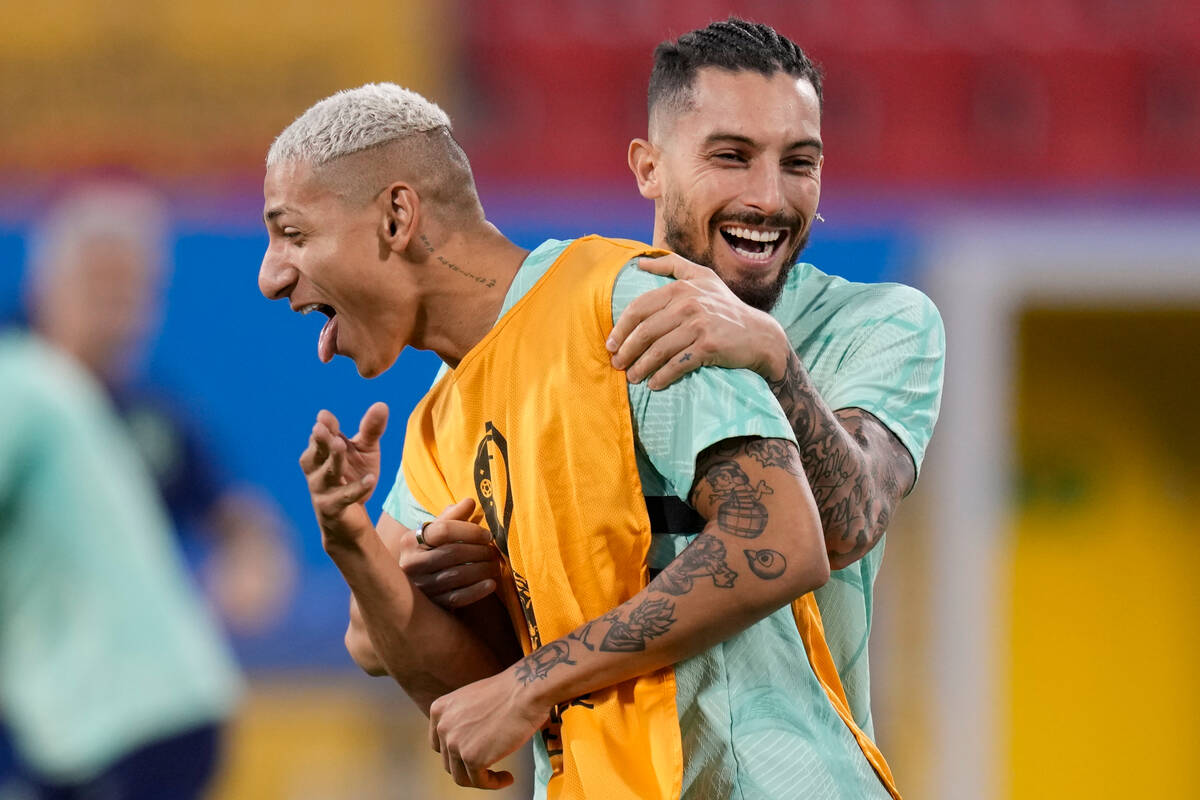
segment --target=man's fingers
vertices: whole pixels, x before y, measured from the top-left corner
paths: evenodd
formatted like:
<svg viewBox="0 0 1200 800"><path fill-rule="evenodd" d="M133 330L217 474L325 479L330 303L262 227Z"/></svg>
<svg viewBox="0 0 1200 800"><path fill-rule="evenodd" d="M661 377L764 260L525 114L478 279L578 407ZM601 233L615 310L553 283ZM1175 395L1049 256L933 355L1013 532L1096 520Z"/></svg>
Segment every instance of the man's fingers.
<svg viewBox="0 0 1200 800"><path fill-rule="evenodd" d="M340 431L339 423L335 415L331 412L325 409L321 409L317 415L317 423L323 425L329 430L332 435L336 436Z"/></svg>
<svg viewBox="0 0 1200 800"><path fill-rule="evenodd" d="M388 406L382 402L376 402L366 410L360 422L358 434L354 437L354 442L357 447L364 449L370 449L376 446L386 430L388 419Z"/></svg>
<svg viewBox="0 0 1200 800"><path fill-rule="evenodd" d="M627 337L611 360L614 368L627 370L638 362L646 353L666 336L678 333L687 317L678 304L673 304L658 311L640 323Z"/></svg>
<svg viewBox="0 0 1200 800"><path fill-rule="evenodd" d="M454 610L471 605L485 598L496 590L496 580L487 579L463 588L429 597L435 604L447 610Z"/></svg>
<svg viewBox="0 0 1200 800"><path fill-rule="evenodd" d="M469 519L475 508L475 502L473 498L467 497L454 504L446 507L437 518L438 521L452 520L464 521Z"/></svg>
<svg viewBox="0 0 1200 800"><path fill-rule="evenodd" d="M343 478L343 472L346 453L346 442L340 438L336 438L329 445L330 454L323 472L325 485L331 488L341 485Z"/></svg>
<svg viewBox="0 0 1200 800"><path fill-rule="evenodd" d="M668 305L673 295L672 286L663 286L642 294L633 300L621 314L606 341L606 347L610 353L618 352L625 340L638 326L643 321Z"/></svg>
<svg viewBox="0 0 1200 800"><path fill-rule="evenodd" d="M365 501L374 488L375 478L374 474L367 474L361 478L335 490L321 497L317 502L318 509L325 518L332 519L336 517L349 506Z"/></svg>
<svg viewBox="0 0 1200 800"><path fill-rule="evenodd" d="M637 383L652 375L656 377L660 370L677 367L684 370L679 375L700 365L697 354L688 349L695 344L695 333L688 327L679 327L657 339L626 371L627 380L632 383Z"/></svg>
<svg viewBox="0 0 1200 800"><path fill-rule="evenodd" d="M696 264L676 254L652 257L646 255L638 259L638 266L641 270L666 277L672 277L683 280L705 277L714 273L710 268Z"/></svg>
<svg viewBox="0 0 1200 800"><path fill-rule="evenodd" d="M470 586L484 580L498 578L500 574L499 561L490 559L485 561L456 563L444 569L420 574L406 572L416 586L429 596L438 595Z"/></svg>
<svg viewBox="0 0 1200 800"><path fill-rule="evenodd" d="M474 786L481 789L494 790L505 788L513 783L513 777L511 773L507 771L495 771L488 769L484 769L477 771L474 775Z"/></svg>
<svg viewBox="0 0 1200 800"><path fill-rule="evenodd" d="M424 527L423 538L427 545L434 548L454 543L463 543L479 545L487 545L491 543L493 537L490 531L485 527L469 522L444 517L440 517Z"/></svg>
<svg viewBox="0 0 1200 800"><path fill-rule="evenodd" d="M449 752L448 756L449 770L455 781L458 785L466 787L475 787L471 771L467 767L462 758L455 754Z"/></svg>
<svg viewBox="0 0 1200 800"><path fill-rule="evenodd" d="M401 566L407 575L415 579L419 576L428 577L445 570L459 567L465 564L480 562L498 564L498 557L495 551L489 546L470 544L451 543L440 547L429 549L421 549L402 555Z"/></svg>
<svg viewBox="0 0 1200 800"><path fill-rule="evenodd" d="M306 476L310 475L317 467L316 459L317 447L315 440L310 436L306 446L299 459L299 464L303 472Z"/></svg>

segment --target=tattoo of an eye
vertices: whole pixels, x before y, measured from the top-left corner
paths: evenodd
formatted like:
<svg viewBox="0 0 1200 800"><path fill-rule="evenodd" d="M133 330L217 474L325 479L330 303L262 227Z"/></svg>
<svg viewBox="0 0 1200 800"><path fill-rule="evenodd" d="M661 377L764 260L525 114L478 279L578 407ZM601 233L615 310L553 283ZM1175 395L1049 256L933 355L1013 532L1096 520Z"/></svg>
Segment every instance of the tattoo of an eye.
<svg viewBox="0 0 1200 800"><path fill-rule="evenodd" d="M701 534L653 580L649 587L678 597L692 591L696 578L711 577L715 586L722 588L730 588L734 586L738 574L728 566L726 559L726 549L721 540L710 534Z"/></svg>
<svg viewBox="0 0 1200 800"><path fill-rule="evenodd" d="M717 522L724 532L744 538L754 538L762 534L768 522L768 509L759 501L762 496L775 493L765 480L760 480L757 485L751 487L749 477L735 461L725 460L710 464L705 473L705 479L711 487L711 500L721 502L717 511Z"/></svg>
<svg viewBox="0 0 1200 800"><path fill-rule="evenodd" d="M747 558L751 571L757 576L765 580L770 580L778 578L785 572L787 564L785 557L777 551L769 549L753 550L747 549L742 551Z"/></svg>
<svg viewBox="0 0 1200 800"><path fill-rule="evenodd" d="M549 643L535 651L518 663L515 669L515 677L524 685L528 685L537 680L544 679L552 669L561 664L573 665L577 662L570 659L569 645L565 642L557 640Z"/></svg>
<svg viewBox="0 0 1200 800"><path fill-rule="evenodd" d="M667 633L676 621L673 616L675 605L668 598L648 598L632 611L627 622L615 621L605 635L599 647L601 652L635 652L644 650L647 641Z"/></svg>

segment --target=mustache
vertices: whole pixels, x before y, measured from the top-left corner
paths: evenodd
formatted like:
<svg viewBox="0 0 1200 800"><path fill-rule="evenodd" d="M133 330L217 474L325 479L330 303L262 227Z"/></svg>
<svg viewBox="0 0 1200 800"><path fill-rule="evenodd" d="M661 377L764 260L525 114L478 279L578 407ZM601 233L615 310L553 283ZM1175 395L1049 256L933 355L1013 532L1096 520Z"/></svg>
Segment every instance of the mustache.
<svg viewBox="0 0 1200 800"><path fill-rule="evenodd" d="M780 228L794 231L800 229L803 225L803 220L799 215L783 212L779 212L769 215L748 211L730 212L714 218L712 223L715 228L730 223L745 225Z"/></svg>

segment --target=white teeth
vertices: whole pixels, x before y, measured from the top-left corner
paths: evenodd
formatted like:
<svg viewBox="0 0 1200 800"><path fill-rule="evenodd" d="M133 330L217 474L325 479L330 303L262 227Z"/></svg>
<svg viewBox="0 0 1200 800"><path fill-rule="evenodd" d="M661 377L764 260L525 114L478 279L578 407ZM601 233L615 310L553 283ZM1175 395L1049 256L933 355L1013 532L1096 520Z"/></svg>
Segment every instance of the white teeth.
<svg viewBox="0 0 1200 800"><path fill-rule="evenodd" d="M737 237L754 241L765 242L773 242L780 238L781 232L777 230L771 231L759 231L738 227L733 227L724 229L730 234Z"/></svg>
<svg viewBox="0 0 1200 800"><path fill-rule="evenodd" d="M320 303L311 303L303 306L297 310L299 314L306 315L320 308Z"/></svg>
<svg viewBox="0 0 1200 800"><path fill-rule="evenodd" d="M775 250L775 245L772 244L766 247L763 252L751 252L736 246L731 247L734 251L746 259L765 262L770 260Z"/></svg>

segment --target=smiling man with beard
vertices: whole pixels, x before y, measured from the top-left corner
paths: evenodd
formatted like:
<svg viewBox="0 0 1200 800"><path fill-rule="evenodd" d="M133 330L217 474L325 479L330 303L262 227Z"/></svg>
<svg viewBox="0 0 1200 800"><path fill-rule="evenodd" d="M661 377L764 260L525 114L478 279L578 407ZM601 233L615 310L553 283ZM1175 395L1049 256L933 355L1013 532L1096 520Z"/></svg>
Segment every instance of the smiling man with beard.
<svg viewBox="0 0 1200 800"><path fill-rule="evenodd" d="M616 324L608 344L615 368L626 369L628 379L660 390L702 365L750 368L766 379L791 422L820 513L833 577L816 595L831 650L857 724L872 734L867 646L873 609L873 586L883 555L882 541L897 504L912 488L939 411L945 351L944 330L936 307L920 292L904 285L852 283L797 262L817 218L823 160L821 74L799 47L767 26L730 18L658 46L649 89L649 136L631 143L628 159L643 197L655 200L654 243L671 248L677 255L641 261L644 269L682 279L635 299Z"/></svg>

